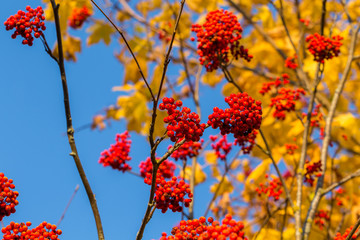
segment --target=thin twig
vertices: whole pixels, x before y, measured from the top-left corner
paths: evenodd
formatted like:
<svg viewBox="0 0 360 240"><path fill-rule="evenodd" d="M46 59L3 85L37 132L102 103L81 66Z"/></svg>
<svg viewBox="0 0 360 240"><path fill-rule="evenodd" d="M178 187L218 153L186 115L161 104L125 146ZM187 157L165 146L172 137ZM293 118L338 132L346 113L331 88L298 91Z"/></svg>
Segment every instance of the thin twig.
<svg viewBox="0 0 360 240"><path fill-rule="evenodd" d="M120 35L125 43L136 64L138 68L139 72L143 79L151 95L153 101L155 101L155 98L153 93L145 77L138 61L135 55L126 39L124 34L122 30L118 28L115 24L100 7L96 4L94 0L90 0L106 18L115 29Z"/></svg>
<svg viewBox="0 0 360 240"><path fill-rule="evenodd" d="M353 236L357 230L357 229L360 225L360 218L359 218L348 235L345 240L348 240L352 239Z"/></svg>
<svg viewBox="0 0 360 240"><path fill-rule="evenodd" d="M56 30L58 45L58 49L59 59L58 63L61 76L62 85L63 89L64 101L65 112L66 118L68 139L71 150L70 154L74 160L81 179L86 191L93 213L96 224L98 235L98 240L105 240L99 212L97 205L95 196L93 193L80 160L75 142L74 135L74 129L72 123L71 111L70 108L69 95L65 70L61 31L60 26L59 12L58 11L60 6L55 3L55 0L50 0L52 7L54 15Z"/></svg>
<svg viewBox="0 0 360 240"><path fill-rule="evenodd" d="M304 240L308 239L311 228L312 222L323 192L322 188L324 183L324 178L326 170L326 164L328 149L330 143L332 122L335 114L336 107L342 92L351 69L351 65L354 54L356 44L357 40L357 36L360 28L360 24L355 28L353 28L349 53L348 59L343 73L334 94L326 121L325 130L325 135L321 149L320 158L322 169L321 175L318 180L315 192L315 196L311 204L307 214L306 220L304 224L303 230L304 234Z"/></svg>
<svg viewBox="0 0 360 240"><path fill-rule="evenodd" d="M240 154L242 150L240 149L233 158L230 163L229 166L225 167L225 169L224 173L223 173L220 181L217 186L216 190L215 190L213 195L211 199L203 216L206 217L211 207L211 206L218 196L218 193L220 189L222 184L224 181L227 174L231 168L232 164L233 164Z"/></svg>
<svg viewBox="0 0 360 240"><path fill-rule="evenodd" d="M56 225L59 226L61 222L64 218L67 211L69 207L77 192L79 188L79 185L76 185L75 189L66 206L61 216Z"/></svg>
<svg viewBox="0 0 360 240"><path fill-rule="evenodd" d="M139 230L136 237L136 240L141 240L150 215L151 214L151 210L154 204L154 199L156 184L156 179L157 171L161 163L167 159L171 154L174 151L181 146L181 144L176 148L176 144L170 149L168 151L158 162L155 157L157 145L155 143L153 133L154 135L155 123L157 115L157 107L161 92L164 80L166 75L167 67L170 61L169 59L176 33L185 3L185 0L182 0L179 13L176 21L173 33L167 53L164 62L164 66L160 84L157 96L153 102L153 109L152 118L149 131L149 140L151 149L150 156L153 166L152 180L150 194L147 208ZM182 142L183 144L185 141L185 137Z"/></svg>

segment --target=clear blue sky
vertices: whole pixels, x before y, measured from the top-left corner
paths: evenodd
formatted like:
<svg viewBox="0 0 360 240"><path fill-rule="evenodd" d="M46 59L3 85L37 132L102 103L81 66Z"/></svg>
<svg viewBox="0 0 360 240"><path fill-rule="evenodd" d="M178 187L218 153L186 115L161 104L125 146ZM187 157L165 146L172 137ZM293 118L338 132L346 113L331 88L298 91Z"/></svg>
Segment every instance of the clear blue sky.
<svg viewBox="0 0 360 240"><path fill-rule="evenodd" d="M71 157L67 139L64 135L66 128L62 91L58 68L45 52L40 41L35 41L33 47L23 46L20 39L12 40L11 34L1 27L0 32L1 71L0 76L1 85L0 90L1 127L0 144L0 171L13 180L20 195L16 213L4 219L5 226L11 221L20 222L32 221L34 227L44 220L55 224L60 217L76 185L80 183L80 189L59 228L63 230L62 239L98 239L91 209L85 192ZM134 239L145 211L150 187L144 184L142 179L107 168L103 168L98 162L100 152L109 147L114 141L116 133L125 131L125 123L115 122L111 127L101 132L97 131L85 130L75 134L80 157L98 202L106 239ZM121 85L123 72L122 67L114 57L114 52L121 49L114 40L109 47L101 44L88 48L84 45L83 51L78 57L78 62L66 64L74 128L87 124L98 111L115 102L118 93L110 91L113 86ZM144 239L158 239L163 231L170 232L172 227L180 220L180 214L170 212L163 214L157 211L145 230ZM133 171L138 171L138 164L148 156L149 148L145 138L131 133L133 143L131 151ZM203 184L196 189L195 216L199 218L204 211L210 198L208 184ZM0 17L2 22L20 9L24 10L29 1L19 0L15 1L4 1L0 10ZM205 99L204 96L214 96L215 90L209 89L200 93L208 105L213 107L220 98ZM47 23L46 37L52 47L55 40L54 25ZM33 1L32 7L36 7L41 1ZM78 32L78 36L85 36ZM166 143L162 150L166 148Z"/></svg>

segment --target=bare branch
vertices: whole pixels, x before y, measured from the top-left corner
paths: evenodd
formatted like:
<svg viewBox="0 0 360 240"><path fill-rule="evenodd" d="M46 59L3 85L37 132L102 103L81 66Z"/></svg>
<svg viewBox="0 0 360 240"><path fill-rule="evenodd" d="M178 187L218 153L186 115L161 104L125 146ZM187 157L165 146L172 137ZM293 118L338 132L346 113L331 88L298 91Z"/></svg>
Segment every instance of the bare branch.
<svg viewBox="0 0 360 240"><path fill-rule="evenodd" d="M100 216L95 197L88 181L86 175L79 157L74 137L74 131L72 123L72 119L70 107L69 96L66 75L64 63L64 59L62 42L62 38L60 26L60 22L59 15L58 11L60 6L55 3L55 0L50 0L52 7L54 15L56 30L58 45L59 60L58 63L61 76L62 85L63 89L64 101L65 112L66 118L68 139L71 150L70 154L74 160L81 179L84 186L92 209L96 224L98 235L98 240L105 240Z"/></svg>
<svg viewBox="0 0 360 240"><path fill-rule="evenodd" d="M64 218L67 211L70 205L76 194L79 189L79 185L76 185L75 189L66 206L63 213L62 214L56 225L59 226L61 222Z"/></svg>
<svg viewBox="0 0 360 240"><path fill-rule="evenodd" d="M115 24L100 7L96 4L94 0L90 0L106 18L120 35L125 43L136 64L139 70L140 75L141 75L151 95L153 101L155 101L155 98L153 93L145 77L138 61L135 55L126 39L124 34L122 30L118 28Z"/></svg>

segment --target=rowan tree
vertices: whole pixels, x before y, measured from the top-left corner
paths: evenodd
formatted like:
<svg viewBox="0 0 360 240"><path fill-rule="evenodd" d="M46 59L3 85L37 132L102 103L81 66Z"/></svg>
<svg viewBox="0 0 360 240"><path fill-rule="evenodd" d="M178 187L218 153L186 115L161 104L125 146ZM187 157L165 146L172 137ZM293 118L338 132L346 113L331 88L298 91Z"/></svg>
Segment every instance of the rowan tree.
<svg viewBox="0 0 360 240"><path fill-rule="evenodd" d="M114 142L109 142L98 155L98 171L115 171L119 180L131 175L131 180L146 190L147 198L142 200L142 207L135 204L136 193L128 189L111 189L120 192L126 204L115 204L112 209L143 209L144 213L137 220L135 239L151 238L164 239L294 239L298 240L319 239L357 239L360 216L359 210L360 142L359 94L360 48L358 37L360 26L360 1L328 0L317 1L303 0L187 0L175 1L145 0L139 1L45 0L25 7L4 17L4 28L21 48L42 46L50 60L40 66L55 64L59 69L64 103L66 128L71 157L74 161L93 214L98 239L105 239L109 227L104 224L101 206L110 204L110 200L96 201L95 196L100 196L111 188L106 186L96 192L90 187L98 179L86 177L86 162L79 156L87 149L78 148L74 140L80 130L98 132L111 131L110 125L115 126ZM112 105L104 105L102 109L95 109L91 124L73 126L70 96L76 99L77 94L67 84L76 80L67 78L68 65L76 67L78 56L97 44L106 44L110 53L116 45L115 57L123 74L122 83L112 88L119 94ZM25 198L18 200L22 193L14 190L17 176L7 176L6 169L0 169L0 219L6 223L2 229L3 239L61 239L61 235L66 229L59 230L57 225L42 222L34 229L23 215L18 223L12 221ZM171 228L163 228L161 232L148 234L151 223L162 225L165 213L175 215L178 223ZM147 157L139 161L132 156L140 149ZM27 78L36 81L36 74L27 73ZM118 237L128 228L120 225ZM101 64L103 60L95 59L95 64ZM95 82L105 79L88 79Z"/></svg>

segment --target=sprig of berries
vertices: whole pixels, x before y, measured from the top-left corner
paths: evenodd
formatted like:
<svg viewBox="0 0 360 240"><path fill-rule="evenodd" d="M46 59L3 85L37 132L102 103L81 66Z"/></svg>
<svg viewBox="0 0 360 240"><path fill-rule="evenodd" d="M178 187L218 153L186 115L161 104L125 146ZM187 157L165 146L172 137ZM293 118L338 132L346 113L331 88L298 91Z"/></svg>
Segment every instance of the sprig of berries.
<svg viewBox="0 0 360 240"><path fill-rule="evenodd" d="M352 227L346 229L345 233L342 236L341 233L338 232L334 238L334 240L345 240L348 236L352 230L353 228L353 226L350 226ZM356 239L357 237L357 235L356 231L353 235L352 237L351 235L351 239Z"/></svg>
<svg viewBox="0 0 360 240"><path fill-rule="evenodd" d="M185 221L185 220L180 221L180 226L173 228L169 237L166 233L162 233L160 240L188 240L193 239L204 240L208 240L212 239L217 240L223 240L227 239L234 240L247 240L244 233L244 223L234 220L230 214L227 214L223 220L221 225L218 221L214 221L210 216L206 222L206 217L201 217L198 219L189 220Z"/></svg>
<svg viewBox="0 0 360 240"><path fill-rule="evenodd" d="M172 162L168 160L165 160L165 161L161 163L158 169L157 173L157 177L161 177L167 179L169 179L173 177L176 169L176 165ZM151 185L152 177L153 165L149 156L146 160L147 161L142 161L139 166L140 170L140 175L144 178L144 182L149 185Z"/></svg>
<svg viewBox="0 0 360 240"><path fill-rule="evenodd" d="M241 34L243 30L236 16L232 12L222 9L218 10L212 11L207 14L205 23L201 25L199 24L193 24L191 30L197 34L198 50L200 64L205 65L207 71L210 72L217 69L222 65L226 64L230 61L229 57L230 53L235 59L242 58L249 61L254 57L248 53L248 49L245 49L240 43L242 36ZM194 41L195 37L190 39Z"/></svg>
<svg viewBox="0 0 360 240"><path fill-rule="evenodd" d="M0 222L6 216L8 216L16 212L15 207L15 206L19 204L18 200L16 200L19 194L17 191L15 191L11 190L15 188L15 186L12 179L8 179L4 174L0 172Z"/></svg>
<svg viewBox="0 0 360 240"><path fill-rule="evenodd" d="M296 63L297 55L292 56L294 57L288 57L285 61L285 67L289 68L290 69L296 69L298 66L297 61Z"/></svg>
<svg viewBox="0 0 360 240"><path fill-rule="evenodd" d="M259 184L259 188L258 186L255 190L258 194L259 197L263 194L267 195L269 198L272 197L274 198L274 202L275 201L279 200L280 197L283 192L282 188L282 184L279 178L274 178L270 180L268 179L268 175L267 173L265 177L268 181L267 180L266 184L262 183Z"/></svg>
<svg viewBox="0 0 360 240"><path fill-rule="evenodd" d="M309 162L309 160L306 160L306 165L305 167L306 171L304 175L304 182L310 184L308 185L313 186L314 180L315 182L314 176L319 177L321 176L322 166L321 162L320 160L316 162L312 163Z"/></svg>
<svg viewBox="0 0 360 240"><path fill-rule="evenodd" d="M292 155L295 153L295 149L296 151L299 147L295 144L285 144L286 149L287 153L287 154Z"/></svg>
<svg viewBox="0 0 360 240"><path fill-rule="evenodd" d="M178 178L174 176L170 181L166 181L163 177L157 177L156 180L156 185L157 183L154 200L156 204L156 209L161 209L162 213L165 213L169 208L174 212L182 212L183 209L180 203L184 203L184 207L188 207L192 201L193 194L192 194L190 189L190 185L186 183L183 179ZM186 198L186 194L187 196L189 198Z"/></svg>
<svg viewBox="0 0 360 240"><path fill-rule="evenodd" d="M294 89L284 88L279 88L277 96L276 96L272 98L271 99L270 107L275 106L275 110L273 114L274 117L279 120L285 120L286 116L286 112L290 112L295 111L295 107L296 101L300 100L302 95L306 94L305 90L300 88L293 90Z"/></svg>
<svg viewBox="0 0 360 240"><path fill-rule="evenodd" d="M84 6L81 8L77 8L73 9L72 13L68 20L68 25L74 29L76 29L81 28L81 27L86 20L92 15L92 12L86 7L88 6Z"/></svg>
<svg viewBox="0 0 360 240"><path fill-rule="evenodd" d="M9 225L3 228L2 229L3 236L3 240L11 240L9 239L18 240L34 240L36 239L41 240L39 239L48 240L55 240L59 239L58 236L62 235L62 231L59 229L58 230L56 225L52 225L46 222L41 223L40 225L35 228L31 229L28 228L32 225L31 222L23 223L19 223L11 222Z"/></svg>
<svg viewBox="0 0 360 240"><path fill-rule="evenodd" d="M342 45L341 40L343 40L343 37L339 36L339 35L331 37L331 38L323 36L317 33L313 34L315 35L311 35L307 36L305 40L309 43L307 47L309 51L314 57L314 61L319 62L324 64L325 60L332 59L333 57L337 57L340 53L340 48Z"/></svg>
<svg viewBox="0 0 360 240"><path fill-rule="evenodd" d="M200 119L198 114L191 112L190 108L182 107L183 102L179 100L175 102L174 98L169 98L165 97L159 105L159 110L167 110L168 116L164 118L164 122L168 123L167 130L167 134L170 138L171 141L175 142L181 139L185 138L186 141L191 141L198 142L203 134L204 130L206 126L205 124L200 124Z"/></svg>
<svg viewBox="0 0 360 240"><path fill-rule="evenodd" d="M316 212L314 221L315 225L317 225L320 229L321 231L325 225L325 223L329 221L330 219L329 212L325 210L321 210L323 209L320 210Z"/></svg>
<svg viewBox="0 0 360 240"><path fill-rule="evenodd" d="M277 89L281 86L288 84L290 82L289 78L290 78L288 74L285 73L280 76L282 77L278 77L273 81L267 82L262 84L262 87L260 91L259 92L260 94L265 95L265 93L267 93L274 88L271 87L275 86L275 89Z"/></svg>
<svg viewBox="0 0 360 240"><path fill-rule="evenodd" d="M110 166L114 169L116 169L123 172L131 170L131 168L126 162L131 160L131 157L129 155L131 144L131 140L129 140L130 136L127 130L124 133L116 135L116 143L111 145L109 149L102 152L99 161L100 165L101 163L104 167L109 166Z"/></svg>
<svg viewBox="0 0 360 240"><path fill-rule="evenodd" d="M211 145L212 149L215 150L215 155L216 153L217 157L224 161L225 161L227 156L231 150L232 148L233 143L227 141L227 135L223 135L217 142L215 142L218 138L218 136L212 136L211 134L210 139L213 143Z"/></svg>
<svg viewBox="0 0 360 240"><path fill-rule="evenodd" d="M27 12L20 10L16 14L9 17L4 23L7 31L15 29L15 30L11 37L14 39L20 35L25 39L21 43L25 45L31 46L33 45L34 37L39 38L43 33L42 31L46 30L45 23L43 22L45 19L44 12L41 6L36 7L38 8L33 9L29 6L27 6L26 9Z"/></svg>
<svg viewBox="0 0 360 240"><path fill-rule="evenodd" d="M187 161L188 158L191 158L197 156L202 148L202 145L204 141L202 138L199 142L195 142L191 141L186 142L178 149L173 152L171 156L173 158L177 161L179 159L184 160L182 161ZM172 148L174 146L170 145L169 145L168 149Z"/></svg>
<svg viewBox="0 0 360 240"><path fill-rule="evenodd" d="M246 93L238 93L236 94L232 94L228 97L225 98L225 102L230 106L224 110L217 107L213 107L213 113L208 116L208 123L213 129L220 128L221 134L224 135L232 133L233 134L237 144L246 148L246 143L254 141L257 133L255 130L260 128L261 123L262 119L261 101L256 101Z"/></svg>

